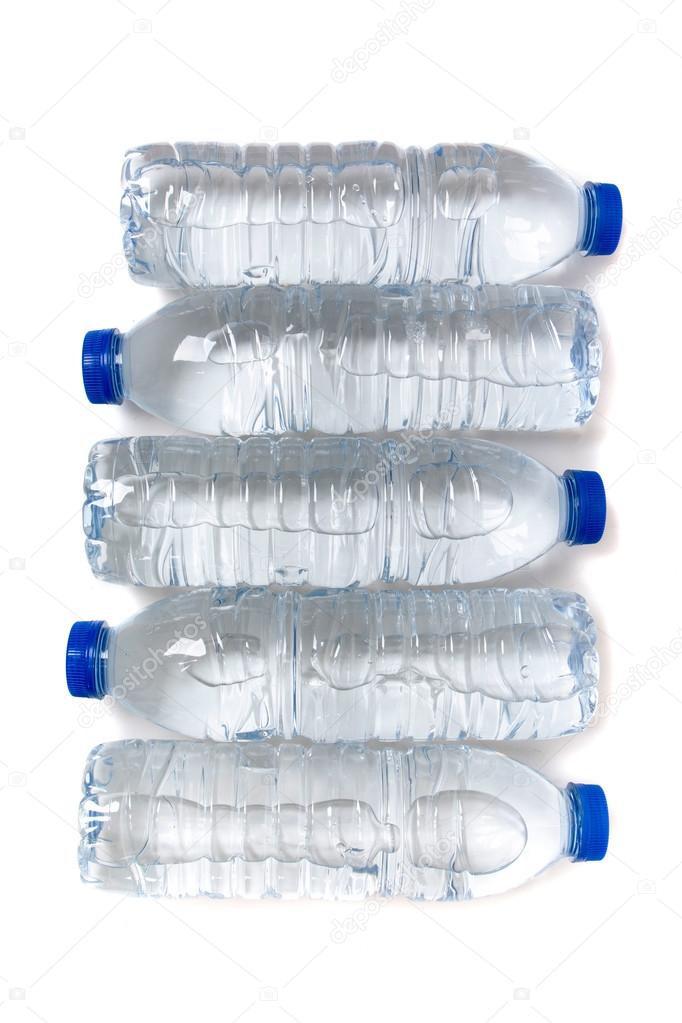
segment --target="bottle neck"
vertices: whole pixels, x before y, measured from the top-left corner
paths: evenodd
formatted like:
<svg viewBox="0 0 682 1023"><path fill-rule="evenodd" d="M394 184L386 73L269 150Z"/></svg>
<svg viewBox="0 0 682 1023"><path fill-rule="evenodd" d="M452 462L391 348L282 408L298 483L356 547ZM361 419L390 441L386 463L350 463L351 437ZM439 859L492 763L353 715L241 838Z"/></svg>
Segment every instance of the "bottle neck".
<svg viewBox="0 0 682 1023"><path fill-rule="evenodd" d="M597 222L597 205L595 192L592 183L588 183L581 189L582 207L582 228L579 239L578 250L586 255L590 253L595 241Z"/></svg>
<svg viewBox="0 0 682 1023"><path fill-rule="evenodd" d="M98 640L96 652L93 661L93 683L97 698L101 698L108 694L109 688L108 670L109 660L110 644L112 636L112 629L108 626L104 625L101 630Z"/></svg>
<svg viewBox="0 0 682 1023"><path fill-rule="evenodd" d="M109 375L109 380L112 397L112 403L120 404L128 396L123 377L123 348L125 335L115 330L112 335L107 362L107 367Z"/></svg>
<svg viewBox="0 0 682 1023"><path fill-rule="evenodd" d="M558 478L560 497L560 523L558 539L568 544L573 544L577 527L577 513L578 509L576 487L571 477L564 475Z"/></svg>
<svg viewBox="0 0 682 1023"><path fill-rule="evenodd" d="M565 804L566 824L564 838L562 848L562 856L574 860L578 854L580 843L580 824L578 806L570 785L563 792Z"/></svg>

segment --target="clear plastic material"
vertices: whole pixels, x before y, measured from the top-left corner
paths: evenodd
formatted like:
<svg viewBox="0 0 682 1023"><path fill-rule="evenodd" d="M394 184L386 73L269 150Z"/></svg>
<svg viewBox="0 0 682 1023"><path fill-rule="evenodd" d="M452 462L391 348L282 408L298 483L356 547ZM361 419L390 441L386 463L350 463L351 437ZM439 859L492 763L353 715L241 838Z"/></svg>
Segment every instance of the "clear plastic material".
<svg viewBox="0 0 682 1023"><path fill-rule="evenodd" d="M578 185L558 170L529 155L488 145L448 144L425 150L371 142L338 145L255 144L244 147L215 143L163 143L143 146L128 153L123 169L122 217L125 250L132 276L140 282L169 287L219 287L250 283L310 283L409 284L419 280L457 280L469 283L514 283L546 270L578 251L592 251L596 215L594 187Z"/></svg>
<svg viewBox="0 0 682 1023"><path fill-rule="evenodd" d="M586 294L557 287L520 285L513 287L421 284L411 287L330 286L283 289L271 286L192 293L152 315L124 335L111 334L116 357L107 357L105 370L121 377L110 389L170 423L201 433L237 435L307 431L337 434L409 429L551 430L579 426L588 420L598 397L601 354L595 309Z"/></svg>
<svg viewBox="0 0 682 1023"><path fill-rule="evenodd" d="M110 699L181 735L224 741L298 736L319 742L346 740L547 739L579 731L588 724L597 702L598 663L594 623L583 597L558 590L332 591L311 593L213 589L185 593L153 603L116 628L100 624L103 639L84 650L70 643L69 659L76 662L77 694ZM87 659L87 694L83 693L81 664Z"/></svg>
<svg viewBox="0 0 682 1023"><path fill-rule="evenodd" d="M528 455L487 441L411 438L404 442L338 438L214 439L174 436L104 440L93 447L85 478L84 524L87 554L95 574L106 579L155 586L307 584L338 587L404 580L422 586L486 581L528 563L561 541L577 542L574 529L586 510L577 501L568 473L560 477ZM601 506L598 527L589 543L600 538L605 510Z"/></svg>
<svg viewBox="0 0 682 1023"><path fill-rule="evenodd" d="M81 815L80 865L85 882L144 895L345 898L400 895L418 899L459 900L502 892L530 879L561 858L601 858L605 850L605 804L602 792L600 847L585 851L584 823L592 823L581 808L579 785L560 790L533 770L498 753L456 745L374 750L357 744L320 746L127 740L96 747L86 764Z"/></svg>

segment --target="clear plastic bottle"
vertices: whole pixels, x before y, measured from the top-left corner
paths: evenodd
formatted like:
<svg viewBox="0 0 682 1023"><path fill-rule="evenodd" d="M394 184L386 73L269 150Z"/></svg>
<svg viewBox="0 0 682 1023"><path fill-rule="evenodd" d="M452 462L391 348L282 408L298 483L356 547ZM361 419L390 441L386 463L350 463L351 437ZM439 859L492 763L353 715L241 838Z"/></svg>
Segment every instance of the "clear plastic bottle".
<svg viewBox="0 0 682 1023"><path fill-rule="evenodd" d="M456 745L373 750L357 743L318 746L129 740L101 745L92 752L85 769L81 819L80 866L85 882L143 895L346 898L395 895L432 900L461 900L502 892L526 882L560 859L600 860L608 845L608 812L604 793L598 786L574 784L560 790L535 771L496 752Z"/></svg>
<svg viewBox="0 0 682 1023"><path fill-rule="evenodd" d="M499 576L532 561L558 543L596 543L602 536L606 513L605 489L598 473L569 470L560 477L526 454L488 441L410 438L403 442L334 438L229 439L170 436L106 440L93 446L85 477L84 525L88 558L95 574L106 579L149 586L256 585L282 584L338 587L400 581L427 586L480 582Z"/></svg>
<svg viewBox="0 0 682 1023"><path fill-rule="evenodd" d="M514 283L546 270L577 252L610 255L618 244L622 219L621 195L614 185L591 183L579 186L558 170L529 155L488 145L446 144L426 150L413 147L403 150L391 143L361 142L338 145L254 144L246 147L215 143L150 144L128 152L123 169L122 217L125 250L132 276L140 282L170 287L216 287L262 282L289 284L312 283L409 284L419 280L453 279L471 283Z"/></svg>
<svg viewBox="0 0 682 1023"><path fill-rule="evenodd" d="M182 735L219 741L301 737L318 742L410 739L419 742L469 738L493 740L553 738L579 731L588 724L597 702L598 662L594 622L582 596L557 590L389 591L319 591L308 595L290 591L203 589L157 601L115 628L102 621L75 622L68 637L66 666L70 694L114 702Z"/></svg>
<svg viewBox="0 0 682 1023"><path fill-rule="evenodd" d="M315 431L332 434L434 429L547 430L579 426L589 419L598 396L601 354L595 309L586 294L552 286L471 286L451 283L379 288L359 285L279 288L267 286L193 292L149 317L124 334L114 329L89 331L83 345L83 377L88 398L95 403L120 403L126 398L174 425L201 433L234 435Z"/></svg>

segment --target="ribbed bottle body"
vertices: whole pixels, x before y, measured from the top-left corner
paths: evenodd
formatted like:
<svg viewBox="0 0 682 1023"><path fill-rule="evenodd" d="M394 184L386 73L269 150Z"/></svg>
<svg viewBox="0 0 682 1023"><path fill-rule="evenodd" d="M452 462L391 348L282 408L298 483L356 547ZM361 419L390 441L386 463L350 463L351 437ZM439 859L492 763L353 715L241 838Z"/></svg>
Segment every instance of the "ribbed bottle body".
<svg viewBox="0 0 682 1023"><path fill-rule="evenodd" d="M497 753L456 745L373 750L357 743L321 746L209 743L129 740L96 747L86 764L81 815L80 865L85 882L144 895L345 898L398 895L429 900L465 899L506 890L534 876L557 859L571 853L574 826L567 796L532 770Z"/></svg>
<svg viewBox="0 0 682 1023"><path fill-rule="evenodd" d="M306 584L337 587L396 581L432 586L491 579L531 561L564 537L567 515L564 481L532 458L510 448L483 441L410 438L404 442L344 438L232 440L171 436L102 441L93 448L86 472L84 519L87 555L97 576L153 586Z"/></svg>
<svg viewBox="0 0 682 1023"><path fill-rule="evenodd" d="M359 142L339 145L254 144L244 147L215 143L163 143L143 146L128 153L123 169L124 192L121 209L125 250L132 276L141 282L169 287L220 287L246 283L331 283L394 284L449 279L473 283L513 283L548 269L584 246L587 211L585 191L554 168L521 152L485 145L453 144L403 150L391 143Z"/></svg>
<svg viewBox="0 0 682 1023"><path fill-rule="evenodd" d="M185 736L223 741L298 736L317 742L385 740L431 741L470 738L494 740L558 737L584 728L594 712L597 697L598 663L594 623L583 597L557 590L325 591L310 593L215 589L184 593L152 604L110 632L106 654L106 696L161 725Z"/></svg>
<svg viewBox="0 0 682 1023"><path fill-rule="evenodd" d="M132 329L122 340L122 386L126 395L143 408L175 425L201 433L239 435L313 430L331 434L436 429L547 430L580 426L590 417L598 395L601 354L595 308L583 293L552 286L471 286L447 283L380 288L356 285L282 288L272 285L195 292L164 308Z"/></svg>

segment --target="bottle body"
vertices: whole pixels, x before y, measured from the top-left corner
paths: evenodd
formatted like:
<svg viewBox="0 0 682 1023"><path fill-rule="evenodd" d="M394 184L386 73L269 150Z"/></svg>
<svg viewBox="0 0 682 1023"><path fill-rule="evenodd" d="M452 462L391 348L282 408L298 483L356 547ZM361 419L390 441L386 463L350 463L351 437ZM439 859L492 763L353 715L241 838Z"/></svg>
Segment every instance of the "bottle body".
<svg viewBox="0 0 682 1023"><path fill-rule="evenodd" d="M272 285L196 292L176 301L111 342L119 347L120 394L173 424L199 433L235 435L314 431L332 434L434 429L547 430L579 426L589 419L598 396L601 355L595 309L585 294L552 286L486 286L477 289L457 284L422 284L409 287L332 286L280 288Z"/></svg>
<svg viewBox="0 0 682 1023"><path fill-rule="evenodd" d="M561 858L602 858L609 827L602 793L600 844L595 843L593 815L586 814L581 792L594 786L573 786L561 791L531 769L495 752L458 745L372 750L356 743L319 746L126 740L96 747L86 764L81 812L80 866L84 881L137 894L263 897L359 898L397 895L430 900L460 900L508 890L531 878ZM591 826L592 842L589 851L584 840Z"/></svg>
<svg viewBox="0 0 682 1023"><path fill-rule="evenodd" d="M114 629L100 623L107 634L89 668L88 686L73 686L69 660L77 657L80 666L86 646L69 643L67 674L72 695L96 696L114 702L187 737L222 741L301 737L315 742L480 739L492 740L553 738L581 730L590 720L597 702L598 663L595 625L583 597L557 590L389 591L322 591L311 593L213 589L180 594L151 605Z"/></svg>
<svg viewBox="0 0 682 1023"><path fill-rule="evenodd" d="M556 169L520 152L484 145L442 145L426 150L413 147L403 150L391 143L362 142L339 145L250 145L246 147L215 143L150 144L129 152L124 163L121 217L124 227L124 247L132 276L140 282L169 287L218 287L257 283L301 284L306 283L408 284L420 280L458 280L469 283L514 283L548 269L577 251L593 252L597 217L593 186L580 187Z"/></svg>
<svg viewBox="0 0 682 1023"><path fill-rule="evenodd" d="M502 575L533 560L559 542L596 542L603 532L605 513L603 485L597 476L570 471L561 477L522 452L485 441L411 438L403 443L337 438L217 439L172 436L103 441L93 447L85 478L84 524L87 555L94 573L103 578L151 586L254 585L305 585L340 587L399 581L428 585L479 582ZM573 512L583 513L572 498L569 474L595 476L600 490L600 521L590 540L577 539Z"/></svg>

